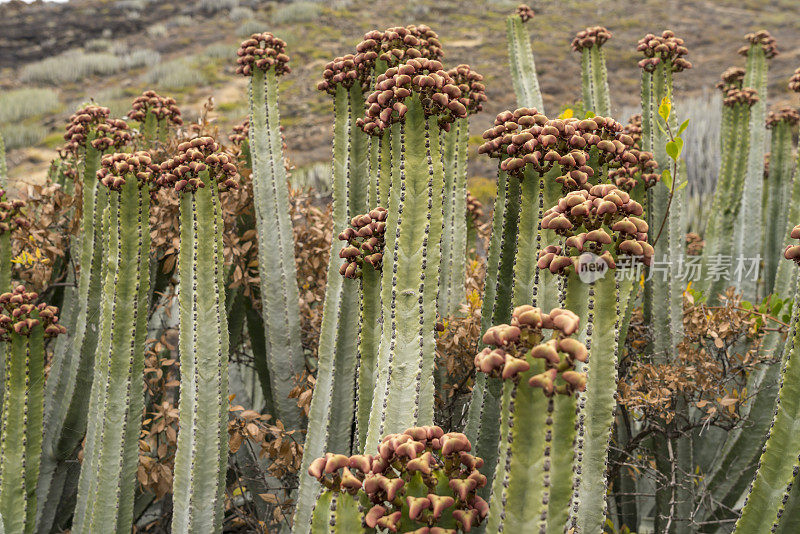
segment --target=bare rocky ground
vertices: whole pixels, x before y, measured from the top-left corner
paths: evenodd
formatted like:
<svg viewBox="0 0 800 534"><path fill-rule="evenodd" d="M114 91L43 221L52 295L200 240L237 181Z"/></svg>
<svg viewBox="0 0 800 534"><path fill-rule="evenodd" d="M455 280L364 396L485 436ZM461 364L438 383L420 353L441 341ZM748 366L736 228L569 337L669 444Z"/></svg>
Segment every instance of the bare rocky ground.
<svg viewBox="0 0 800 534"><path fill-rule="evenodd" d="M639 0L563 0L531 3L538 15L529 25L547 114L553 114L580 98L579 61L568 45L575 32L593 24L606 26L615 34L605 46L615 113L639 103L639 74L635 44L645 33L671 29L686 40L694 69L676 76L676 98L699 95L712 90L720 73L730 65L744 65L744 58L736 54L746 32L766 28L776 37L781 53L771 64L769 101L778 105L798 101L785 87L789 76L800 64L800 0L719 0L715 1ZM319 3L318 13L310 18L271 24L284 3L239 1L254 11L252 19L263 21L262 30L270 31L287 40L293 71L282 83L281 110L291 159L298 165L330 158L331 106L328 98L314 89L326 60L352 51L366 30L423 22L439 32L449 66L467 62L485 75L489 101L484 112L472 120L472 135L479 136L499 111L516 106L509 76L505 40L505 17L515 10L516 1L357 0ZM162 93L175 95L188 119L196 118L204 102L213 96L222 133L246 114L246 84L233 73L233 53L241 37L236 32L243 20L232 21L228 10L202 9L211 2L151 2L142 10L142 1L77 0L64 4L23 4L16 2L0 5L0 91L20 87L19 69L27 63L78 48L99 37L124 43L132 49L147 48L159 51L162 62L200 52L209 45L224 44L231 47L231 61L208 62L209 82ZM113 87L122 88L122 96L131 98L147 87L140 70L104 78L96 77L58 87L63 108L57 115L41 118L52 131L58 131L72 108L84 99L106 93ZM14 151L9 156L12 178L28 181L41 177L56 141L50 139L49 146ZM477 157L472 174L490 175L491 165ZM160 35L147 30L161 24L168 30Z"/></svg>

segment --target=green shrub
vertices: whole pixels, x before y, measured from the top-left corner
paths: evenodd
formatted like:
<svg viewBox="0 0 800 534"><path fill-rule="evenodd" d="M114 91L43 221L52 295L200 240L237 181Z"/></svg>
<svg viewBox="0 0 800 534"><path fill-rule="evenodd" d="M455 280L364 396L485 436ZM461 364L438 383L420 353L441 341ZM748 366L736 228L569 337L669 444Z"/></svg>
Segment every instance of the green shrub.
<svg viewBox="0 0 800 534"><path fill-rule="evenodd" d="M161 57L156 51L144 49L145 50L135 50L125 55L119 56L107 52L97 53L88 53L78 50L70 50L56 57L52 57L24 66L19 77L23 82L32 83L44 83L53 85L78 81L88 76L95 75L109 75L125 70L156 64Z"/></svg>
<svg viewBox="0 0 800 534"><path fill-rule="evenodd" d="M147 83L157 89L178 89L191 86L201 85L208 82L207 76L196 65L194 58L189 57L187 58L181 58L162 63L154 67L146 74L145 79Z"/></svg>
<svg viewBox="0 0 800 534"><path fill-rule="evenodd" d="M8 124L0 125L0 134L2 134L7 149L23 148L37 145L46 137L48 130L39 124L14 123L16 124Z"/></svg>
<svg viewBox="0 0 800 534"><path fill-rule="evenodd" d="M55 90L43 88L24 88L0 93L0 123L5 123L18 122L39 115L55 111L60 105L57 92Z"/></svg>
<svg viewBox="0 0 800 534"><path fill-rule="evenodd" d="M247 37L254 33L257 33L265 31L269 25L261 21L251 19L245 21L238 27L237 31L237 35L243 37Z"/></svg>
<svg viewBox="0 0 800 534"><path fill-rule="evenodd" d="M273 14L272 21L277 24L285 24L305 22L313 20L319 15L320 7L317 2L301 1L287 4L277 8Z"/></svg>

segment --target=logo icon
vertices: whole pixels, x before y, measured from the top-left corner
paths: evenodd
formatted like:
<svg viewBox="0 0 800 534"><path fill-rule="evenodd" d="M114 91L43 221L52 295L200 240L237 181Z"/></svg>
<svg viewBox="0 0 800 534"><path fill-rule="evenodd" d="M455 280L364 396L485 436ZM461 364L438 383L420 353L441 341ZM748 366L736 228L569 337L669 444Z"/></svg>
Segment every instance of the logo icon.
<svg viewBox="0 0 800 534"><path fill-rule="evenodd" d="M576 264L577 273L581 281L588 284L594 282L603 278L609 269L607 263L599 256L590 252L586 252L580 255Z"/></svg>

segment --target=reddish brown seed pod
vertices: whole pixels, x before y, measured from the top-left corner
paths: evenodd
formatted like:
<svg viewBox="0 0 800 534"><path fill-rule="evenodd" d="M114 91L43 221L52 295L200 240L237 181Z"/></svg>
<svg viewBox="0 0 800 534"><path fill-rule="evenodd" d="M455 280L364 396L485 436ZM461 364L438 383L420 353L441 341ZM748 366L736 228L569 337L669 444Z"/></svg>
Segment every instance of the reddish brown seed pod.
<svg viewBox="0 0 800 534"><path fill-rule="evenodd" d="M148 90L134 100L130 111L126 114L129 119L144 123L147 113L152 113L159 120L163 120L174 126L179 126L183 124L180 111L174 98L168 97L164 97L151 90Z"/></svg>
<svg viewBox="0 0 800 534"><path fill-rule="evenodd" d="M612 37L612 33L605 28L600 26L595 26L593 27L589 27L577 33L575 37L571 42L571 46L574 51L580 52L584 49L594 46L601 46Z"/></svg>
<svg viewBox="0 0 800 534"><path fill-rule="evenodd" d="M0 295L0 338L8 342L11 332L24 336L30 335L36 327L42 326L45 339L66 333L66 328L58 323L58 308L42 303L36 303L39 296L36 292L28 292L23 285L18 285L12 291Z"/></svg>
<svg viewBox="0 0 800 534"><path fill-rule="evenodd" d="M286 43L269 32L251 34L249 38L242 42L237 52L237 74L251 77L255 69L266 71L273 68L277 76L290 73L291 69L288 65L289 57L285 52Z"/></svg>
<svg viewBox="0 0 800 534"><path fill-rule="evenodd" d="M161 164L155 184L161 187L173 188L177 191L194 191L207 185L207 181L213 183L222 191L238 187L239 176L233 156L222 151L221 146L210 136L201 136L179 144L173 157Z"/></svg>
<svg viewBox="0 0 800 534"><path fill-rule="evenodd" d="M637 50L646 57L638 63L643 70L651 72L655 70L656 66L663 63L669 65L673 73L692 68L691 62L686 60L684 56L688 54L688 50L685 45L683 39L676 37L672 31L666 30L659 37L649 33L638 42Z"/></svg>

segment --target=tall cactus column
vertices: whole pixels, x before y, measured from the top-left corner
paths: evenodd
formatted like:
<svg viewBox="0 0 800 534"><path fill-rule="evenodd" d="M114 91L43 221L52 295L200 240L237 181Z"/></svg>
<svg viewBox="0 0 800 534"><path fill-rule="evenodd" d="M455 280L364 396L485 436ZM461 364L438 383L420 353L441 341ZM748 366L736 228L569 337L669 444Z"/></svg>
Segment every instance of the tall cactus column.
<svg viewBox="0 0 800 534"><path fill-rule="evenodd" d="M433 369L435 350L434 333L441 253L442 220L444 177L441 160L437 155L440 131L447 130L454 119L466 116L467 109L459 100L461 92L439 62L422 58L410 60L378 77L375 92L369 95L365 130L388 128L393 123L400 123L400 151L392 153L393 167L399 168L399 180L393 181L386 230L387 239L382 276L382 302L384 326L378 356L378 371L366 443L367 450L374 448L384 434L416 424L431 422L433 417Z"/></svg>
<svg viewBox="0 0 800 534"><path fill-rule="evenodd" d="M751 235L762 236L763 214L762 196L763 192L763 163L766 146L766 120L768 60L776 56L778 52L774 39L765 29L745 36L750 44L743 47L739 52L747 57L746 73L743 84L756 90L760 98L755 102L750 113L749 134L749 148L747 156L747 167L740 201L741 206L734 234L733 258L736 262L740 257L749 258L753 257ZM747 276L736 283L744 298L752 300L756 298L758 281L751 276Z"/></svg>
<svg viewBox="0 0 800 534"><path fill-rule="evenodd" d="M312 460L327 451L343 454L351 451L354 400L354 383L359 322L353 318L359 313L359 284L355 271L348 277L340 276L341 254L346 247L343 240L332 238L318 354L318 370L309 413L309 422L301 471L300 492L294 518L295 532L308 532L316 490L315 480L305 473ZM364 94L372 68L363 55L355 56L350 55L336 59L327 64L318 88L330 94L334 100L333 187L333 235L340 235L348 228L351 218L367 210L367 192L370 181L367 167L368 137L355 123L364 111ZM373 374L377 348L366 347L360 358L368 363L365 376ZM376 317L370 317L360 325L365 337L377 329ZM380 279L374 270L366 276L366 284ZM371 400L372 387L366 399ZM366 419L362 425L366 432Z"/></svg>
<svg viewBox="0 0 800 534"><path fill-rule="evenodd" d="M11 289L12 267L13 250L11 240L12 233L19 228L27 227L29 223L25 218L21 210L25 207L25 202L17 199L11 200L7 198L5 189L0 189L0 288L7 289Z"/></svg>
<svg viewBox="0 0 800 534"><path fill-rule="evenodd" d="M223 312L225 299L222 231L224 227L219 192L236 186L237 171L232 158L221 152L218 144L211 137L201 137L177 145L178 154L161 165L161 174L157 183L163 187L172 186L180 195L180 219L179 290L180 325L179 346L181 380L179 409L180 421L174 472L174 505L172 531L181 534L200 532L218 533L222 531L223 507L227 459L228 357L229 352L227 318Z"/></svg>
<svg viewBox="0 0 800 534"><path fill-rule="evenodd" d="M543 112L543 101L536 71L536 67L528 33L525 28L525 24L534 17L534 12L530 7L524 4L520 4L515 13L506 19L506 33L509 56L509 61L514 89L519 107L534 107Z"/></svg>
<svg viewBox="0 0 800 534"><path fill-rule="evenodd" d="M36 305L38 294L25 291L24 286L18 286L13 292L0 294L0 333L3 343L4 354L2 427L0 431L0 515L6 532L25 534L34 532L37 503L37 484L41 452L44 402L45 358L44 339L65 333L65 328L58 324L58 310L43 303Z"/></svg>
<svg viewBox="0 0 800 534"><path fill-rule="evenodd" d="M66 484L70 478L79 476L72 470L85 432L95 356L100 330L92 326L99 321L101 306L102 272L102 218L107 202L107 188L100 186L96 175L102 154L111 148L119 149L132 140L127 124L123 120L109 119L109 108L88 104L71 115L66 135L66 149L82 163L82 188L81 233L77 300L73 305L67 326L70 334L57 339L51 368L46 386L45 433L38 490L40 497L37 518L38 528L47 530L53 525L57 508Z"/></svg>
<svg viewBox="0 0 800 534"><path fill-rule="evenodd" d="M763 195L765 212L770 215L766 218L764 229L764 287L766 295L776 291L785 292L787 288L775 286L775 282L783 240L783 236L788 215L794 165L792 131L800 120L800 115L794 108L784 107L779 110L770 112L767 118L767 127L772 130L768 180Z"/></svg>
<svg viewBox="0 0 800 534"><path fill-rule="evenodd" d="M299 317L299 295L296 279L293 237L289 211L288 188L282 150L278 104L278 77L290 72L288 65L289 58L285 53L285 42L268 33L253 35L242 43L238 51L237 73L249 77L250 125L249 129L254 201L259 247L259 266L262 305L267 341L267 361L277 414L287 429L300 429L304 427L301 411L289 394L295 383L295 379L306 367L301 343Z"/></svg>
<svg viewBox="0 0 800 534"><path fill-rule="evenodd" d="M800 295L799 284L795 280L795 302L789 335L786 343L784 361L781 371L780 388L772 422L768 433L768 437L761 456L755 478L750 488L740 517L736 524L735 533L761 533L774 532L781 521L788 496L800 466L800 450L796 437L800 429L800 339L800 309L797 305ZM800 245L787 246L784 257L800 265ZM792 229L790 237L794 240L800 240L800 224Z"/></svg>
<svg viewBox="0 0 800 534"><path fill-rule="evenodd" d="M88 426L73 528L73 532L129 532L132 526L135 477L138 461L138 445L143 407L143 373L149 290L149 258L150 240L149 225L150 185L155 167L148 152L104 155L98 177L101 185L109 190L103 225L107 242L103 255L105 264L102 294L101 325L89 406Z"/></svg>
<svg viewBox="0 0 800 534"><path fill-rule="evenodd" d="M445 180L444 191L444 227L442 239L442 266L438 304L439 316L445 317L456 313L465 299L464 287L466 268L467 228L467 157L469 133L469 117L456 119L449 132L440 136L443 146L442 154L444 165ZM463 95L459 101L467 108L469 114L475 114L482 110L482 104L486 99L485 88L482 82L483 76L473 70L467 65L461 65L448 71Z"/></svg>
<svg viewBox="0 0 800 534"><path fill-rule="evenodd" d="M577 33L572 42L572 50L581 53L581 68L582 90L584 110L592 112L597 115L610 116L610 94L608 85L607 72L604 52L602 48L603 44L612 37L612 33L603 27L598 26L587 28Z"/></svg>

